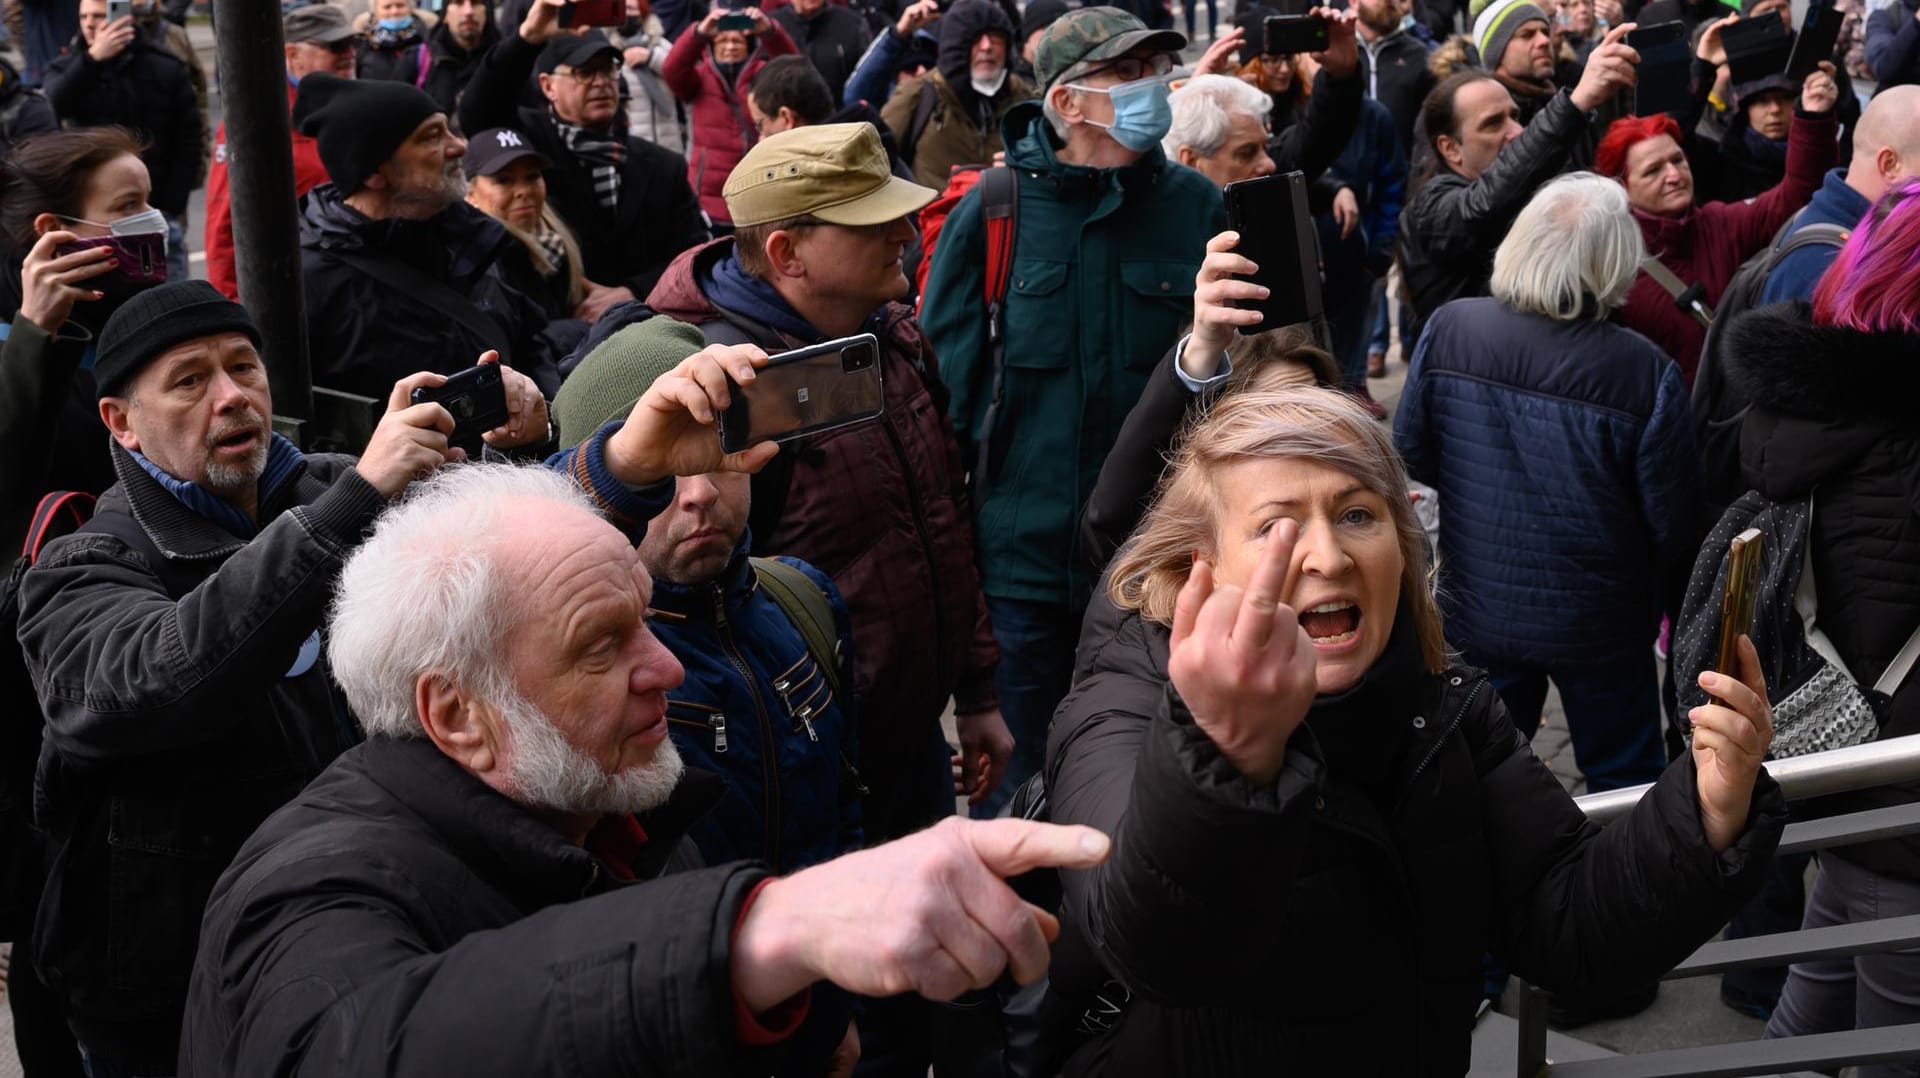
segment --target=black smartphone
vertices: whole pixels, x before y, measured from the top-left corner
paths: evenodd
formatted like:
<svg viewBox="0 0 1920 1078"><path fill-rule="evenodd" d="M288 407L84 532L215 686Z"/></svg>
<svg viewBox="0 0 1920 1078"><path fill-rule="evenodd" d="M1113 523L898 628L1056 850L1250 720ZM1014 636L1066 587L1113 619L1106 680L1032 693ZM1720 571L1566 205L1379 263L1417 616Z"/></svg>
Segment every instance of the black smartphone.
<svg viewBox="0 0 1920 1078"><path fill-rule="evenodd" d="M448 442L467 448L477 447L484 433L505 424L509 419L500 364L482 364L452 375L439 387L416 387L410 394L410 403L438 402L451 414L456 424Z"/></svg>
<svg viewBox="0 0 1920 1078"><path fill-rule="evenodd" d="M1821 61L1832 61L1845 16L1830 3L1815 3L1809 7L1802 25L1795 39L1787 66L1787 75L1797 83L1817 69Z"/></svg>
<svg viewBox="0 0 1920 1078"><path fill-rule="evenodd" d="M559 25L564 28L601 27L615 27L624 24L626 16L625 0L572 0L560 10Z"/></svg>
<svg viewBox="0 0 1920 1078"><path fill-rule="evenodd" d="M1323 52L1329 47L1330 23L1326 17L1314 15L1276 15L1267 17L1263 23L1264 34L1263 53L1270 55L1285 55Z"/></svg>
<svg viewBox="0 0 1920 1078"><path fill-rule="evenodd" d="M1241 236L1235 251L1252 260L1259 268L1249 279L1271 290L1263 301L1240 301L1235 305L1263 312L1262 322L1239 328L1244 336L1313 320L1324 314L1316 233L1308 205L1306 180L1303 173L1297 171L1229 183L1222 191L1232 227Z"/></svg>
<svg viewBox="0 0 1920 1078"><path fill-rule="evenodd" d="M720 436L725 452L738 452L766 440L780 442L877 418L884 410L883 380L877 339L871 334L859 334L772 356L750 385L730 387L730 405L720 417Z"/></svg>
<svg viewBox="0 0 1920 1078"><path fill-rule="evenodd" d="M1758 18L1725 25L1721 31L1721 38L1726 50L1732 81L1735 86L1784 73L1793 47L1793 35L1778 18Z"/></svg>
<svg viewBox="0 0 1920 1078"><path fill-rule="evenodd" d="M1741 635L1750 634L1761 571L1760 561L1763 550L1763 535L1758 528L1748 528L1730 540L1722 604L1715 672L1737 679L1740 677L1737 643Z"/></svg>
<svg viewBox="0 0 1920 1078"><path fill-rule="evenodd" d="M1635 86L1634 115L1645 116L1682 110L1688 103L1691 59L1687 44L1687 31L1684 23L1674 20L1638 27L1627 34L1623 42L1640 54Z"/></svg>

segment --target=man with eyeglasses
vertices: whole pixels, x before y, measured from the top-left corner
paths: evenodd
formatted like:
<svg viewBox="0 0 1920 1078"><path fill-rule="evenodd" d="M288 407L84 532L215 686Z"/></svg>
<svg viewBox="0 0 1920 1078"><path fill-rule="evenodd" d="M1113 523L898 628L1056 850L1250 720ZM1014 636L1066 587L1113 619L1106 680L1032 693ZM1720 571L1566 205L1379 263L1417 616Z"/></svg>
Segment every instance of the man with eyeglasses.
<svg viewBox="0 0 1920 1078"><path fill-rule="evenodd" d="M350 80L356 76L355 34L342 10L330 4L317 4L288 11L283 18L288 108L291 113L300 79L315 71ZM204 244L208 280L230 299L238 299L228 170L229 160L224 121L214 136L212 162L207 176ZM292 132L292 154L296 199L329 180L316 140L296 130Z"/></svg>
<svg viewBox="0 0 1920 1078"><path fill-rule="evenodd" d="M458 114L463 130L475 132L501 126L517 130L552 164L544 171L549 203L579 241L588 290L578 316L592 322L614 304L646 296L675 254L709 239L707 224L688 179L685 159L673 151L627 134L617 126L621 53L599 30L577 35L559 30L559 0L535 0L515 32L506 34L484 58L462 96ZM520 107L523 90L535 75L547 108Z"/></svg>
<svg viewBox="0 0 1920 1078"><path fill-rule="evenodd" d="M1167 159L1160 145L1171 124L1168 78L1185 38L1172 30L1153 31L1119 8L1073 10L1050 26L1035 49L1034 66L1043 99L1014 106L1001 121L1007 159L1018 183L1018 212L1001 347L990 339L985 290L987 243L980 189L970 192L948 217L931 263L921 315L951 395L950 411L971 475L983 584L1001 653L999 698L1017 747L1000 793L974 808L990 816L1041 764L1048 721L1068 687L1082 611L1094 585L1093 573L1074 548L1076 520L1120 428L1159 358L1181 336L1207 239L1228 227L1221 194L1207 177Z"/></svg>

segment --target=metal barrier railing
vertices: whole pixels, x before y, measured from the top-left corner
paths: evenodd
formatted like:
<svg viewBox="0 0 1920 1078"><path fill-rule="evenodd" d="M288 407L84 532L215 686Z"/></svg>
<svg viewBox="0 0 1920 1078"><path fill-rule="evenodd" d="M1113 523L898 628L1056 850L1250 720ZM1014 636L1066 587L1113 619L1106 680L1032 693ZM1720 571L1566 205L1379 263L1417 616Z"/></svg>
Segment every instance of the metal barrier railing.
<svg viewBox="0 0 1920 1078"><path fill-rule="evenodd" d="M1731 1078L1863 1064L1920 1060L1920 1023L1681 1049L1555 1064L1546 1057L1548 992L1519 982L1517 1078ZM1920 914L1707 944L1664 976L1668 979L1708 975L1734 969L1779 966L1798 961L1891 952L1920 947ZM1920 734L1768 763L1767 769L1790 801L1920 779ZM1782 853L1812 851L1920 833L1920 804L1906 804L1788 825L1779 848ZM1641 786L1575 798L1590 818L1602 823L1627 813L1649 787Z"/></svg>

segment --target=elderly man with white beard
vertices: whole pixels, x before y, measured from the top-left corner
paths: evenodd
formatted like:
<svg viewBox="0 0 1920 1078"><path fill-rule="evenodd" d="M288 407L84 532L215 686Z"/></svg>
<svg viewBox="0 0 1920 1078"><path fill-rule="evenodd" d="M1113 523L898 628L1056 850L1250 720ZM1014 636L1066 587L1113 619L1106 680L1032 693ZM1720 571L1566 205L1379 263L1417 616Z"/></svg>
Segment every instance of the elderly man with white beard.
<svg viewBox="0 0 1920 1078"><path fill-rule="evenodd" d="M1005 971L1027 983L1044 974L1057 921L1021 900L1001 879L1040 866L1087 867L1104 859L1109 841L1096 831L1014 820L948 822L778 879L751 861L701 869L681 836L722 794L717 776L684 767L667 732L667 702L685 670L648 627L654 585L639 551L567 474L533 467L470 464L430 477L383 517L343 570L327 646L334 673L370 738L345 754L242 847L209 902L183 1036L182 1071L193 1075L566 1075L822 1073L793 1054L814 1039L811 985L824 981L870 997L914 991L943 1000L992 983ZM725 456L713 429L733 382L752 381L755 363L733 353L695 355L641 397L623 429L622 472L649 488L682 476L755 471L775 453L771 442Z"/></svg>
<svg viewBox="0 0 1920 1078"><path fill-rule="evenodd" d="M199 917L218 874L249 833L358 737L329 684L319 631L335 575L386 501L460 451L447 446L453 418L438 404L409 404L411 389L445 382L438 374L415 374L392 387L387 410L361 458L303 454L269 426L273 408L255 326L245 310L202 280L163 284L130 300L101 328L93 371L118 482L101 496L92 521L75 534L50 542L21 581L19 638L46 723L36 781L38 823L48 832L52 863L33 943L37 964L64 1001L93 1072L172 1075ZM546 439L546 405L527 378L505 370L512 419L486 440L501 447Z"/></svg>

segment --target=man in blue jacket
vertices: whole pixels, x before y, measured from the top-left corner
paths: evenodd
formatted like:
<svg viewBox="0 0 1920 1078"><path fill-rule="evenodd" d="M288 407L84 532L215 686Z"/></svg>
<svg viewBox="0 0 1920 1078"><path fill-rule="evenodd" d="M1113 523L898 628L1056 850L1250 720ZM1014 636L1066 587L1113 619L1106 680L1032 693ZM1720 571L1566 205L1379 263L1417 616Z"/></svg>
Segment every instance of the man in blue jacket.
<svg viewBox="0 0 1920 1078"><path fill-rule="evenodd" d="M1458 299L1435 312L1415 351L1396 422L1396 442L1414 477L1439 489L1441 592L1449 642L1490 675L1519 729L1530 736L1540 722L1549 678L1558 685L1579 767L1594 791L1654 781L1665 765L1653 645L1669 572L1692 559L1699 470L1685 387L1676 364L1645 338L1608 320L1632 285L1644 249L1621 188L1586 173L1553 180L1522 210L1495 255L1490 298Z"/></svg>
<svg viewBox="0 0 1920 1078"><path fill-rule="evenodd" d="M1852 161L1843 169L1829 170L1823 184L1793 222L1793 232L1812 224L1832 224L1851 231L1888 189L1920 174L1920 84L1890 87L1871 100L1855 129ZM1761 304L1811 297L1818 281L1838 255L1840 247L1814 243L1784 255L1769 274L1758 300Z"/></svg>
<svg viewBox="0 0 1920 1078"><path fill-rule="evenodd" d="M1896 0L1869 16L1867 23L1867 57L1869 65L1877 78L1882 92L1896 85L1920 83L1920 0Z"/></svg>

